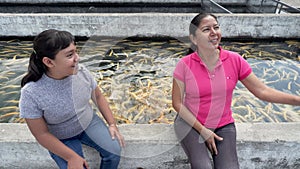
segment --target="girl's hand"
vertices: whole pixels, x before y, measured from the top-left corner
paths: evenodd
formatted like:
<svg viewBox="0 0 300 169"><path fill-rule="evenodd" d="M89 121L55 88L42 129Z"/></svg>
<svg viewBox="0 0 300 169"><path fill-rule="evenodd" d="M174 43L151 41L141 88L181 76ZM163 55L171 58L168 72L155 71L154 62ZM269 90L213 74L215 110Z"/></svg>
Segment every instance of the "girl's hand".
<svg viewBox="0 0 300 169"><path fill-rule="evenodd" d="M125 142L123 137L120 133L116 125L115 124L111 124L110 126L109 124L109 131L112 138L113 139L115 139L116 136L118 140L121 147L125 147Z"/></svg>
<svg viewBox="0 0 300 169"><path fill-rule="evenodd" d="M68 161L68 169L89 169L89 166L86 160L79 156L75 157L74 157L69 160Z"/></svg>
<svg viewBox="0 0 300 169"><path fill-rule="evenodd" d="M218 153L215 142L215 139L221 141L223 140L223 138L218 136L219 135L217 135L212 131L208 129L203 126L203 128L202 128L200 133L201 135L204 139L208 148L211 153L217 155Z"/></svg>

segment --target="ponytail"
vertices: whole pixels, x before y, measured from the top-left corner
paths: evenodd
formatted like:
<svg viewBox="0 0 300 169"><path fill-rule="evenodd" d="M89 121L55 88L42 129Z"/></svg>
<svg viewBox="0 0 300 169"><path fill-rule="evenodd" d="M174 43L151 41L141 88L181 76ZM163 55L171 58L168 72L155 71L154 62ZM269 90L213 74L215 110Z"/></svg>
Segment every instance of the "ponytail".
<svg viewBox="0 0 300 169"><path fill-rule="evenodd" d="M68 47L71 43L75 43L75 37L70 33L66 31L61 31L53 29L49 29L42 32L37 36L34 38L33 45L33 49L34 49L30 57L29 62L28 71L26 75L22 78L21 83L21 87L22 87L27 83L32 81L35 82L39 80L43 75L43 74L47 72L47 67L42 61L44 57L47 57L54 60L56 55L59 51Z"/></svg>
<svg viewBox="0 0 300 169"><path fill-rule="evenodd" d="M197 50L197 46L195 44L191 43L191 45L189 49L188 50L187 54L185 55L188 55L195 52Z"/></svg>
<svg viewBox="0 0 300 169"><path fill-rule="evenodd" d="M43 74L46 70L44 65L41 59L38 57L36 52L34 50L31 55L29 60L28 73L22 78L21 83L21 87L22 87L27 83L31 81L35 82L41 78Z"/></svg>

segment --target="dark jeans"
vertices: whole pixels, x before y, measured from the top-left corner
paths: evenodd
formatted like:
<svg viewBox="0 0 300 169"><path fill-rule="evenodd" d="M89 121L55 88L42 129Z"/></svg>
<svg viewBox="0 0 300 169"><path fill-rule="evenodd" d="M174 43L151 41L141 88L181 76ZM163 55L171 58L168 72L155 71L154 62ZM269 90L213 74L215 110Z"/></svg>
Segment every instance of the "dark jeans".
<svg viewBox="0 0 300 169"><path fill-rule="evenodd" d="M236 131L235 124L233 123L227 125L217 129L214 132L219 136L223 138L223 141L216 141L217 151L218 149L218 155L211 155L208 150L205 141L197 131L188 124L181 118L178 116L176 117L174 126L176 135L180 142L182 147L186 154L190 163L192 169L239 169L239 165L237 156L236 145Z"/></svg>
<svg viewBox="0 0 300 169"><path fill-rule="evenodd" d="M64 143L64 144L70 148L82 157L84 157L83 151L82 148L82 144L84 144L93 148L97 150L99 153L101 157L101 164L100 169L117 169L120 159L120 153L121 149L117 140L112 140L107 127L103 121L96 115L95 114L91 123L85 131L78 135L74 137L67 139L60 140ZM67 169L67 163L65 160L58 156L50 152L51 157L55 160L60 169Z"/></svg>

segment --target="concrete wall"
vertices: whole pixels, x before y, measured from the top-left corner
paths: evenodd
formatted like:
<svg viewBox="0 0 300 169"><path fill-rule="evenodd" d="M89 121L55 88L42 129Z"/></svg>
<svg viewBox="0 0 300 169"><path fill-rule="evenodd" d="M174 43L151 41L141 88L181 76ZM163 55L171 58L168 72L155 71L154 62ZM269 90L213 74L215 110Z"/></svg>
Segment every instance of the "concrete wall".
<svg viewBox="0 0 300 169"><path fill-rule="evenodd" d="M16 3L33 4L44 3L42 4L48 3L52 3L50 4L57 3L161 3L159 4L166 3L201 3L201 1L193 0L0 0L0 3ZM228 4L242 4L246 3L258 5L261 3L261 0L250 0L252 1L246 0L213 0L217 3ZM267 1L263 3L265 3L270 4L274 2L268 1Z"/></svg>
<svg viewBox="0 0 300 169"><path fill-rule="evenodd" d="M105 14L107 13L95 14L71 14L69 13L63 14L8 14L0 13L0 36L34 36L45 29L54 28L62 30L67 30L78 36L85 36L89 37L94 36L110 36L125 37L138 35L143 36L160 36L183 37L188 36L188 27L191 20L196 14L192 13L188 14L178 13L124 13L121 14L117 13ZM220 24L223 33L223 37L232 38L236 37L265 38L300 38L300 14L232 14L218 14Z"/></svg>
<svg viewBox="0 0 300 169"><path fill-rule="evenodd" d="M300 169L300 122L293 123L237 123L237 143L238 153L241 169ZM124 125L118 126L126 141L126 146L123 150L120 166L120 169L134 169L140 167L150 169L189 169L187 159L182 149L179 145L175 136L172 125L162 124L156 124L150 125L146 124ZM0 124L0 169L46 169L55 168L55 164L50 157L47 151L37 143L27 128L26 124ZM97 153L88 147L83 147L91 169L98 168L100 159Z"/></svg>
<svg viewBox="0 0 300 169"><path fill-rule="evenodd" d="M174 13L186 13L199 12L201 9L201 2L192 0L86 0L88 1L82 0L26 0L0 0L0 9L1 13L138 13L151 12Z"/></svg>
<svg viewBox="0 0 300 169"><path fill-rule="evenodd" d="M139 2L146 3L180 3L184 2L193 3L198 2L194 0L0 0L0 3L28 3L32 4L41 3L52 3L50 4L59 3L141 3Z"/></svg>

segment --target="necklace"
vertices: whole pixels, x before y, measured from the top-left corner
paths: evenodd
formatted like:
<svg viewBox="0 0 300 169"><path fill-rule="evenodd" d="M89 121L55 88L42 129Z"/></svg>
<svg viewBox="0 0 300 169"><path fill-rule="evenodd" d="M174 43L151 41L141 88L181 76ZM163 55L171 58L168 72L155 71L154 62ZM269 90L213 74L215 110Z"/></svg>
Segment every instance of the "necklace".
<svg viewBox="0 0 300 169"><path fill-rule="evenodd" d="M217 49L215 53L214 51L213 54L208 57L202 57L204 56L198 53L199 56L202 61L205 65L209 71L213 71L219 60L219 49ZM210 59L207 59L208 58Z"/></svg>

